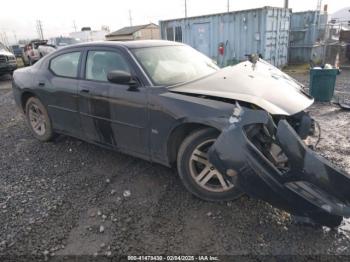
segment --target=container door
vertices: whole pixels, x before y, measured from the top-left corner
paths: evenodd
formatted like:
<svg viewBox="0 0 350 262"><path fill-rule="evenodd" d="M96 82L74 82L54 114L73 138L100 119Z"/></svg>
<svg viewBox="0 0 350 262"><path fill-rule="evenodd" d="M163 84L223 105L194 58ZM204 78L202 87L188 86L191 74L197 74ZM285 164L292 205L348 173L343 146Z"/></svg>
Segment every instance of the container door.
<svg viewBox="0 0 350 262"><path fill-rule="evenodd" d="M210 24L208 23L196 23L198 24L193 24L193 29L192 27L193 33L193 41L194 45L193 47L202 53L208 56L210 56Z"/></svg>

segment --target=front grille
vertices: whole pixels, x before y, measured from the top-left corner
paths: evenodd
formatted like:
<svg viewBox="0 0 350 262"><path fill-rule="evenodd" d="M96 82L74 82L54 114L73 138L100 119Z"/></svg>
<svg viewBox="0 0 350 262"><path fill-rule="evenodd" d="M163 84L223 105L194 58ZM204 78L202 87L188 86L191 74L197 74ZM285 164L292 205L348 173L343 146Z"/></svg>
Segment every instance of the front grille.
<svg viewBox="0 0 350 262"><path fill-rule="evenodd" d="M7 61L7 60L6 56L1 55L0 58L0 63L6 63Z"/></svg>
<svg viewBox="0 0 350 262"><path fill-rule="evenodd" d="M12 56L9 56L7 57L9 62L10 60L11 62L16 61L16 58Z"/></svg>

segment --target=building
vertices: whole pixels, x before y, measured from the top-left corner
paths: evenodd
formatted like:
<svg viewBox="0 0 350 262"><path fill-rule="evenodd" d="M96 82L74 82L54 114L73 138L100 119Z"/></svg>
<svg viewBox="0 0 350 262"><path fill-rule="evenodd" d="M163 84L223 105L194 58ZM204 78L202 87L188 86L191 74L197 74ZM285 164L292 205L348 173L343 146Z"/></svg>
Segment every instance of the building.
<svg viewBox="0 0 350 262"><path fill-rule="evenodd" d="M264 7L262 8L238 11L184 18L162 21L160 21L160 27L162 39L181 42L188 44L217 62L219 66L224 66L236 63L246 59L246 55L254 53L259 53L267 61L278 67L282 67L287 64L288 56L289 31L291 11L287 8Z"/></svg>
<svg viewBox="0 0 350 262"><path fill-rule="evenodd" d="M111 41L122 41L137 40L156 39L160 39L160 37L159 26L153 23L148 24L135 26L124 27L120 29L105 36L106 40Z"/></svg>
<svg viewBox="0 0 350 262"><path fill-rule="evenodd" d="M76 39L80 40L82 42L101 41L105 40L105 35L109 33L108 31L104 29L98 30L91 30L91 28L89 27L83 27L81 31L69 33L69 36Z"/></svg>
<svg viewBox="0 0 350 262"><path fill-rule="evenodd" d="M346 8L344 8L336 12L331 15L331 23L334 24L341 24L341 25L349 30L350 30L350 6Z"/></svg>

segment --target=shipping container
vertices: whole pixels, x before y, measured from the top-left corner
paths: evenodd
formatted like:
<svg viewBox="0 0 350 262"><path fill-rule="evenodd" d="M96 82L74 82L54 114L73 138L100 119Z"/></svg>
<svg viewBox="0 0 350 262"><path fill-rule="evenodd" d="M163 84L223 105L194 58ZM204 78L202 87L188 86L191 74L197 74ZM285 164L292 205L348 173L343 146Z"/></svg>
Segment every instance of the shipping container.
<svg viewBox="0 0 350 262"><path fill-rule="evenodd" d="M292 13L291 18L290 33L289 56L289 63L292 64L307 63L312 62L318 64L322 63L324 59L325 49L325 45L327 26L328 17L327 13L322 13L319 11L307 11L301 12Z"/></svg>
<svg viewBox="0 0 350 262"><path fill-rule="evenodd" d="M161 21L160 20L161 35L162 39L181 42L189 45L216 61L221 67L239 62L246 59L246 55L254 53L258 53L267 61L278 67L282 67L286 65L288 61L288 51L290 20L291 11L289 9L272 7L265 7L261 8L215 14Z"/></svg>

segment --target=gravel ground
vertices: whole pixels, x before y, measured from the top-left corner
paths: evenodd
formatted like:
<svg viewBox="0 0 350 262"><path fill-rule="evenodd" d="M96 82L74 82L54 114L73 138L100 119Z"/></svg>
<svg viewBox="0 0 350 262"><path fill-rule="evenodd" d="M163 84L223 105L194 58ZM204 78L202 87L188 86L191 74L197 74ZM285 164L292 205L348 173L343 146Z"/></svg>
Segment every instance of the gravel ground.
<svg viewBox="0 0 350 262"><path fill-rule="evenodd" d="M289 215L273 208L267 204L245 196L235 202L209 203L197 199L186 192L174 170L111 151L68 137L60 136L53 142L41 143L32 137L22 116L16 108L13 100L9 78L0 78L0 85L0 243L0 260L16 257L24 259L28 256L37 256L36 260L47 259L55 260L71 255L84 255L105 257L117 255L154 255L158 254L175 255L323 255L327 254L350 255L350 221L345 221L338 230L306 227L291 224ZM326 103L313 105L310 111L322 126L322 139L317 151L350 173L350 135L348 129L350 122L350 112L342 111L335 105ZM350 93L350 70L340 76L337 83L337 90ZM307 85L307 74L292 73L298 79Z"/></svg>

